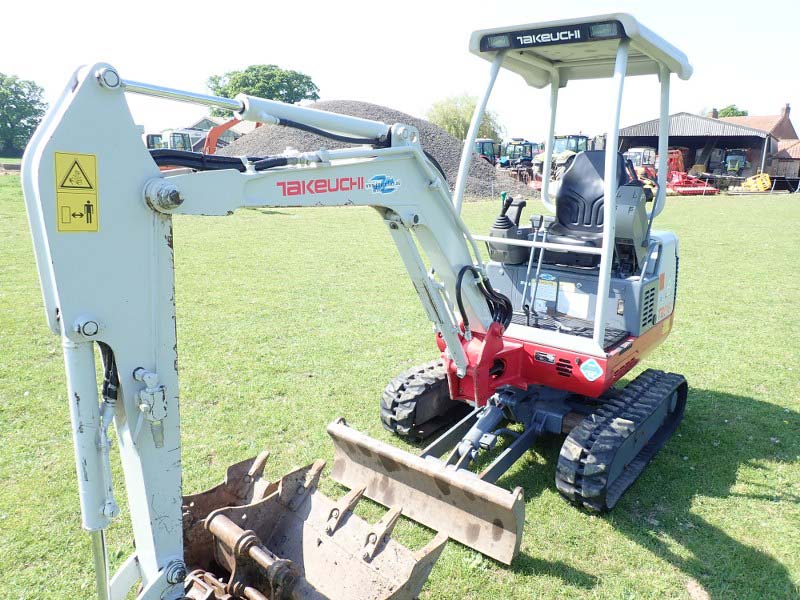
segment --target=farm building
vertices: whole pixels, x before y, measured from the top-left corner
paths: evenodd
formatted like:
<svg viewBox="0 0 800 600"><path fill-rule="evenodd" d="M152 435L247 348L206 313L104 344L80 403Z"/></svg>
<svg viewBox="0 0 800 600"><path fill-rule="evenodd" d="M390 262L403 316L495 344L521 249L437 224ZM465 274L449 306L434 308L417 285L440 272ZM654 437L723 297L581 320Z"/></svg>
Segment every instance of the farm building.
<svg viewBox="0 0 800 600"><path fill-rule="evenodd" d="M800 140L796 139L787 139L778 141L778 151L772 156L771 161L767 171L770 175L792 178L800 177Z"/></svg>
<svg viewBox="0 0 800 600"><path fill-rule="evenodd" d="M717 117L717 113L716 109L712 109L712 117L727 122L765 131L770 134L773 138L778 140L797 139L798 137L790 118L790 106L787 102L779 115L755 116Z"/></svg>
<svg viewBox="0 0 800 600"><path fill-rule="evenodd" d="M687 169L694 165L703 165L703 170L711 173L749 176L761 171L787 177L797 177L800 170L800 147L795 130L790 119L790 106L786 104L779 115L767 116L718 117L715 108L709 116L701 116L685 112L673 114L669 119L670 146L683 148ZM653 147L657 146L658 120L656 119L620 129L620 145L623 152L633 147Z"/></svg>

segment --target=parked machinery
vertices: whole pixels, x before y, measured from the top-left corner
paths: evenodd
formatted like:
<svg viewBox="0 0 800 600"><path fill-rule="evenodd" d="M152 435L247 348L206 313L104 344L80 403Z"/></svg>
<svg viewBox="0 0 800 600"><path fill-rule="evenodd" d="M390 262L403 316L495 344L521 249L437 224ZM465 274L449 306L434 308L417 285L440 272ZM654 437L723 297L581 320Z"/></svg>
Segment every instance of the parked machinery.
<svg viewBox="0 0 800 600"><path fill-rule="evenodd" d="M101 63L78 69L33 136L23 161L23 185L48 324L63 345L83 527L92 533L99 598L123 599L138 585L137 599L416 598L448 536L508 564L518 552L524 519L523 490L507 491L494 483L544 433L569 433L560 455L555 485L569 500L592 510L610 509L672 433L682 417L688 387L681 376L648 369L622 389L613 386L671 333L677 287L677 236L651 228L665 201L668 94L672 72L687 80L692 71L684 55L625 14L616 14L474 32L470 50L491 62L490 83L474 114L453 198L437 165L424 154L415 127L385 124L242 95L228 100L122 79L112 66ZM412 414L411 431L438 412L437 403L463 402L469 413L417 456L365 436L338 419L327 428L336 449L332 477L352 490L336 502L317 491L323 465L318 461L271 482L262 477L265 454L231 466L223 483L199 494L183 494L173 270L172 215L228 215L238 208L321 206L372 206L386 224L435 333L442 361L427 372L413 399L402 397L391 406L390 427ZM530 228L521 222L522 203L507 198L489 236L472 236L459 215L478 125L500 67L522 75L532 87L551 87L552 111L543 169L550 171L558 90L572 79L612 78L616 99L606 152L578 152L552 203L544 179L543 199L555 217L534 216ZM124 92L158 96L231 110L241 119L294 127L353 143L352 148L243 159L143 147L128 108ZM659 193L648 209L648 196L616 152L622 90L625 75L658 74L661 84ZM103 532L118 512L111 478L109 427L115 424L136 550L109 581ZM401 513L440 532L426 547L412 554L389 536ZM364 495L390 508L374 525L351 512ZM502 448L478 476L467 469L481 454ZM476 240L488 242L491 261L483 263ZM95 370L95 349L104 367L100 391ZM159 171L162 164L184 167L177 171Z"/></svg>
<svg viewBox="0 0 800 600"><path fill-rule="evenodd" d="M748 172L751 168L751 164L749 157L751 153L751 149L727 149L723 160L724 166L725 174L739 177Z"/></svg>
<svg viewBox="0 0 800 600"><path fill-rule="evenodd" d="M657 193L657 175L656 171L657 153L656 148L644 147L634 147L627 150L623 155L626 161L630 161L630 163L634 169L637 177L643 184L646 189L649 189L651 194Z"/></svg>
<svg viewBox="0 0 800 600"><path fill-rule="evenodd" d="M481 138L476 140L474 145L475 149L474 151L482 158L494 166L500 158L500 144L494 140L487 138Z"/></svg>
<svg viewBox="0 0 800 600"><path fill-rule="evenodd" d="M692 176L685 172L684 158L688 150L681 148L670 148L668 151L667 166L668 170L667 181L667 193L673 195L687 196L700 195L715 195L719 193L719 190L700 178Z"/></svg>
<svg viewBox="0 0 800 600"><path fill-rule="evenodd" d="M540 144L531 142L522 138L513 138L505 145L505 150L500 159L499 164L501 168L520 168L527 169L531 167L534 158L541 150Z"/></svg>
<svg viewBox="0 0 800 600"><path fill-rule="evenodd" d="M559 179L569 167L577 153L591 149L588 137L579 133L578 135L571 135L555 136L553 144L553 153L550 174L550 179ZM545 153L541 152L533 158L533 169L535 177L540 181L542 180L544 171Z"/></svg>

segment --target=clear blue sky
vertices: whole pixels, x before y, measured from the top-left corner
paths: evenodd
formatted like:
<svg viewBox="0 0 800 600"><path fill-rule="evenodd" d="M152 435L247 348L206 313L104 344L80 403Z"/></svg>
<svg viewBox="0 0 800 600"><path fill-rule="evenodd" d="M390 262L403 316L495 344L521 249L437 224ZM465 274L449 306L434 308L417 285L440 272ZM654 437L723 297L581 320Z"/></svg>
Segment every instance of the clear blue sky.
<svg viewBox="0 0 800 600"><path fill-rule="evenodd" d="M800 58L800 2L788 0L705 2L675 0L659 2L571 0L567 2L515 1L387 1L223 2L100 2L95 0L79 2L10 2L3 10L4 20L11 24L0 39L0 71L36 81L44 87L49 102L55 99L73 70L80 64L106 61L118 68L122 77L203 92L207 76L257 63L272 63L309 74L320 88L322 99L355 99L383 104L422 117L431 103L446 96L482 92L489 64L467 52L469 34L473 29L616 11L628 12L686 53L696 71L691 81L674 83L671 112L700 110L734 103L754 114L777 114L786 101L793 104L800 127L800 78L796 75ZM504 72L499 79L489 108L497 112L509 135L542 139L546 126L547 92L528 88L519 77ZM563 133L580 130L591 135L605 131L610 105L610 82L571 82L561 94L558 130ZM151 129L186 125L206 112L201 108L136 97L130 101L135 120ZM622 123L630 124L657 117L658 88L655 77L627 79Z"/></svg>

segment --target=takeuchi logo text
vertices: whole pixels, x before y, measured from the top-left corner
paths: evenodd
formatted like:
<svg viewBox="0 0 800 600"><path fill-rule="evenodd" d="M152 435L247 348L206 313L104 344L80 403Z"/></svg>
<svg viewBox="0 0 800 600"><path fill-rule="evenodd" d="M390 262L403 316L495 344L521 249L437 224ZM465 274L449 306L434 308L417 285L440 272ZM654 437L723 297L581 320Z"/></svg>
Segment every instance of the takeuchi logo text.
<svg viewBox="0 0 800 600"><path fill-rule="evenodd" d="M333 178L302 180L279 181L275 184L281 189L282 196L312 195L339 192L356 191L365 189L365 181L364 177L341 177L339 178Z"/></svg>
<svg viewBox="0 0 800 600"><path fill-rule="evenodd" d="M564 41L577 40L581 39L581 33L578 28L573 30L568 30L554 31L536 34L526 35L519 35L515 37L521 45L531 45Z"/></svg>
<svg viewBox="0 0 800 600"><path fill-rule="evenodd" d="M346 192L364 190L369 190L374 194L391 194L400 187L400 181L391 175L380 174L372 177L367 181L362 177L316 178L318 179L280 181L275 183L280 190L282 196L316 195L338 192Z"/></svg>

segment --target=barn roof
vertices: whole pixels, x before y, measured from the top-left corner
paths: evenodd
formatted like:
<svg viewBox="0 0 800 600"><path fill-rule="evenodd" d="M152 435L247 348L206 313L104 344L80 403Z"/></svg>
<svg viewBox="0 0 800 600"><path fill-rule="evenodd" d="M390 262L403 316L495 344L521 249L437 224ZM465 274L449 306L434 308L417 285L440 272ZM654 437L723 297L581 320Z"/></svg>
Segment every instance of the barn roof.
<svg viewBox="0 0 800 600"><path fill-rule="evenodd" d="M780 159L800 159L800 140L796 139L791 139L789 140L781 140L778 144L778 150L774 157Z"/></svg>
<svg viewBox="0 0 800 600"><path fill-rule="evenodd" d="M732 124L744 126L761 130L771 133L780 123L785 115L752 116L748 115L746 116L720 117L718 119Z"/></svg>
<svg viewBox="0 0 800 600"><path fill-rule="evenodd" d="M770 133L763 130L713 118L703 117L686 112L681 112L669 116L669 135L673 136L752 137L766 138ZM619 135L623 137L643 137L658 136L658 118L620 129Z"/></svg>

